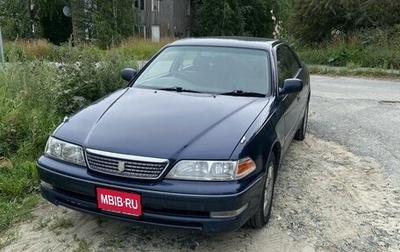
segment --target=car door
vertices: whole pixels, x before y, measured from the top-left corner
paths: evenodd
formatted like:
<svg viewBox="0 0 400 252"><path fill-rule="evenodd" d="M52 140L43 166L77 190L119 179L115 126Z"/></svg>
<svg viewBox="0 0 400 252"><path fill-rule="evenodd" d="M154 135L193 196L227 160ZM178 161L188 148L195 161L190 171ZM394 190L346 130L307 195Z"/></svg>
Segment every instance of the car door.
<svg viewBox="0 0 400 252"><path fill-rule="evenodd" d="M283 117L284 123L284 129L285 135L284 139L286 148L296 132L299 119L299 115L301 111L301 107L298 105L300 98L300 93L293 93L291 94L283 95L279 97L281 103L285 110ZM278 81L278 87L283 88L285 79L292 78L297 78L300 72L301 66L297 59L289 48L285 45L280 45L277 49L276 53L277 57Z"/></svg>

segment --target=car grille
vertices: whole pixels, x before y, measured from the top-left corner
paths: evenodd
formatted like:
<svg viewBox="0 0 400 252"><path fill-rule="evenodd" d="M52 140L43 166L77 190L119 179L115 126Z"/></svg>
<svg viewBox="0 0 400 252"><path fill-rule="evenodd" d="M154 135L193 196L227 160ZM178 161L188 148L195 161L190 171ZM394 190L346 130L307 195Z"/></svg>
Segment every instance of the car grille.
<svg viewBox="0 0 400 252"><path fill-rule="evenodd" d="M123 177L129 178L142 179L158 179L162 174L165 169L168 165L168 160L155 158L150 158L135 156L120 154L113 153L95 150L86 150L86 157L89 169L102 173Z"/></svg>

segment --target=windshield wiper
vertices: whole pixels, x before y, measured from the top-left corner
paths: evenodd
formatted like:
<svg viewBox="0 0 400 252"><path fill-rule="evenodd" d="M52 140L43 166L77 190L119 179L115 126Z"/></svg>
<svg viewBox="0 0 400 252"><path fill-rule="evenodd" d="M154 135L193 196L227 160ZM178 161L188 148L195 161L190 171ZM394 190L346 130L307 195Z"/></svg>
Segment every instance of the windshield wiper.
<svg viewBox="0 0 400 252"><path fill-rule="evenodd" d="M264 97L267 95L265 94L254 92L249 92L241 90L233 90L233 91L222 93L220 93L220 95L224 95L239 96L248 96L252 97L250 96L260 97Z"/></svg>
<svg viewBox="0 0 400 252"><path fill-rule="evenodd" d="M158 90L169 91L183 92L198 93L202 93L199 91L193 90L182 88L184 87L175 86L174 87L158 88Z"/></svg>

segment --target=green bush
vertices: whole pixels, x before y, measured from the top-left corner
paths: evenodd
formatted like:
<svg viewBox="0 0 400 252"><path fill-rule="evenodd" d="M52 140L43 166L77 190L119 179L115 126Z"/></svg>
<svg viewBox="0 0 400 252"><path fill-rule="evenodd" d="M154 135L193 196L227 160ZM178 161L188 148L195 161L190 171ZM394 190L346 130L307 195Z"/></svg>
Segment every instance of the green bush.
<svg viewBox="0 0 400 252"><path fill-rule="evenodd" d="M391 28L400 23L400 2L391 0L368 0L364 1L348 0L339 0L335 1L329 0L294 0L294 14L290 20L291 26L291 32L299 39L304 42L313 43L318 43L326 39L332 38L338 31L342 33L347 33L369 28L382 29Z"/></svg>
<svg viewBox="0 0 400 252"><path fill-rule="evenodd" d="M59 65L58 78L62 84L57 91L55 99L58 112L62 114L70 114L106 95L120 88L124 87L126 83L120 76L121 70L133 63L122 61L115 57L107 57L99 61L97 58L93 59L88 54L76 62Z"/></svg>
<svg viewBox="0 0 400 252"><path fill-rule="evenodd" d="M400 45L400 27L395 26L394 28L380 29L367 29L347 34L337 34L334 38L325 41L317 45L301 47L297 50L302 59L308 64L339 66L345 66L352 65L362 67L392 69L400 69L400 52L398 49Z"/></svg>
<svg viewBox="0 0 400 252"><path fill-rule="evenodd" d="M128 62L120 61L116 58L109 58L96 62L97 58L92 59L89 54L81 57L81 60L74 63L66 63L58 64L42 61L15 63L0 70L0 101L2 105L0 109L0 156L8 157L20 150L21 146L28 143L30 158L36 157L43 147L47 136L64 115L73 113L88 104L117 89L122 88L126 84L120 77L120 70L127 66Z"/></svg>

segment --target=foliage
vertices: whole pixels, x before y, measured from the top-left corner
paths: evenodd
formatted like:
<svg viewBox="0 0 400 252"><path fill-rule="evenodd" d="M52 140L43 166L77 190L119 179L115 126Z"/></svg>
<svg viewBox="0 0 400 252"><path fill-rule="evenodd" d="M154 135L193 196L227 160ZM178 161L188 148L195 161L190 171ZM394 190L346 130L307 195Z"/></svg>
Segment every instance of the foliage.
<svg viewBox="0 0 400 252"><path fill-rule="evenodd" d="M39 153L38 150L42 147L51 128L54 127L54 121L58 120L57 112L52 104L48 102L54 99L54 95L55 87L61 84L56 81L56 69L50 68L44 62L26 62L6 66L0 70L0 100L2 105L0 108L0 156L9 157L19 151L31 153L28 157L34 157ZM21 149L22 145L25 148Z"/></svg>
<svg viewBox="0 0 400 252"><path fill-rule="evenodd" d="M11 200L7 199L4 199L0 193L0 236L4 232L10 227L12 223L19 220L23 220L31 216L31 212L37 203L40 195L34 194L33 195L31 191L27 191L23 196L16 197ZM6 239L6 244L0 243L0 250L8 244ZM0 172L0 177L3 177L1 170ZM35 183L37 185L35 178Z"/></svg>
<svg viewBox="0 0 400 252"><path fill-rule="evenodd" d="M8 62L30 61L38 59L44 59L49 58L51 54L54 46L45 40L41 39L36 39L34 40L18 40L11 42L5 42L4 48L5 60Z"/></svg>
<svg viewBox="0 0 400 252"><path fill-rule="evenodd" d="M5 57L7 62L14 62L40 60L45 60L53 62L69 62L73 63L79 61L85 57L96 62L104 60L107 61L111 61L108 59L117 57L119 61L125 61L129 63L135 60L143 60L148 59L166 44L172 42L173 40L169 38L164 38L159 41L161 42L153 43L141 38L131 37L122 40L120 44L108 50L103 50L93 44L81 45L74 47L68 45L56 46L42 39L38 40L18 40L11 42L9 41L5 43Z"/></svg>
<svg viewBox="0 0 400 252"><path fill-rule="evenodd" d="M0 68L0 205L0 230L4 230L13 220L27 214L38 199L30 195L38 189L38 179L35 160L42 152L46 141L50 133L66 114L70 114L80 109L85 105L125 85L120 76L121 69L129 64L136 64L120 59L116 53L113 57L111 52L107 55L95 47L80 48L56 47L62 51L58 55L63 57L62 64L54 63L44 60L40 61L34 60L29 62L24 49L29 43L20 43L17 50L12 49L8 52L18 55L9 55L9 59L19 59Z"/></svg>
<svg viewBox="0 0 400 252"><path fill-rule="evenodd" d="M273 11L276 15L277 19L283 22L285 29L286 29L290 28L288 26L289 22L292 18L294 14L294 5L295 0L281 0L277 1L273 1L272 8Z"/></svg>
<svg viewBox="0 0 400 252"><path fill-rule="evenodd" d="M242 11L239 5L238 0L226 0L222 1L205 1L198 6L196 13L197 31L198 35L203 36L207 35L210 36L215 36L219 35L223 36L236 35L240 35L244 33L244 28L245 22Z"/></svg>
<svg viewBox="0 0 400 252"><path fill-rule="evenodd" d="M343 66L354 65L360 67L392 69L400 69L400 52L398 49L400 45L400 27L398 27L394 30L390 28L385 30L379 29L366 29L361 32L355 32L348 34L342 34L335 37L322 43L317 46L298 48L298 52L303 60L307 63L311 64L337 66Z"/></svg>
<svg viewBox="0 0 400 252"><path fill-rule="evenodd" d="M72 26L71 17L64 16L63 9L66 5L66 0L36 0L38 6L39 12L38 14L41 34L40 32L41 37L48 39L52 44L59 45L67 41L71 37L72 31Z"/></svg>
<svg viewBox="0 0 400 252"><path fill-rule="evenodd" d="M72 17L72 25L74 37L74 43L77 44L89 41L94 41L100 48L105 49L120 43L122 39L133 35L135 26L134 11L132 4L132 0L89 0L85 1L77 0L70 0L71 13Z"/></svg>
<svg viewBox="0 0 400 252"><path fill-rule="evenodd" d="M121 43L119 47L115 47L110 50L113 54L118 54L120 58L122 58L128 61L135 60L145 60L149 59L158 51L167 44L171 43L174 40L170 38L162 38L159 42L155 43L153 42L151 43L147 40L140 38L131 37L131 38L124 39Z"/></svg>
<svg viewBox="0 0 400 252"><path fill-rule="evenodd" d="M123 38L133 36L135 23L134 18L134 12L132 6L132 0L120 0L116 1L102 0L92 0L92 6L95 6L95 8L91 8L92 12L92 18L94 25L94 32L93 36L96 40L98 45L103 49L109 48L110 46L119 44Z"/></svg>
<svg viewBox="0 0 400 252"><path fill-rule="evenodd" d="M58 78L60 78L64 82L58 91L55 101L58 113L66 114L70 114L117 89L124 87L125 83L120 77L121 70L128 65L128 63L119 61L116 57L104 59L96 62L87 55L74 64L65 64L59 67L60 69Z"/></svg>
<svg viewBox="0 0 400 252"><path fill-rule="evenodd" d="M313 43L320 42L342 33L350 33L356 30L371 28L382 28L393 27L394 24L400 24L400 2L392 0L368 0L364 1L354 0L341 0L337 1L331 0L295 0L294 7L294 14L291 20L291 30L295 36L304 42L309 43Z"/></svg>
<svg viewBox="0 0 400 252"><path fill-rule="evenodd" d="M26 39L34 37L42 37L57 45L61 44L68 41L72 41L76 44L92 41L98 44L101 48L105 49L120 43L122 39L133 36L135 24L135 15L132 0L88 0L84 1L80 0L23 0L19 1L9 0L2 0L0 3L0 26L2 29L4 39L13 40L21 38ZM65 6L70 7L70 11L71 17L66 17L62 11Z"/></svg>
<svg viewBox="0 0 400 252"><path fill-rule="evenodd" d="M270 1L262 0L250 0L244 1L242 0L243 5L243 13L245 20L245 34L249 36L264 37L270 37L272 33L272 26L271 17L269 13L272 8Z"/></svg>
<svg viewBox="0 0 400 252"><path fill-rule="evenodd" d="M36 15L35 11L30 11L31 5L31 0L22 0L18 1L10 0L2 0L0 3L0 27L2 31L4 38L10 39L25 38L33 38L32 26L35 22Z"/></svg>
<svg viewBox="0 0 400 252"><path fill-rule="evenodd" d="M224 0L222 1L203 1L199 3L196 12L196 34L200 36L239 36L243 35L252 36L270 36L272 27L272 23L269 17L269 1L261 0Z"/></svg>

